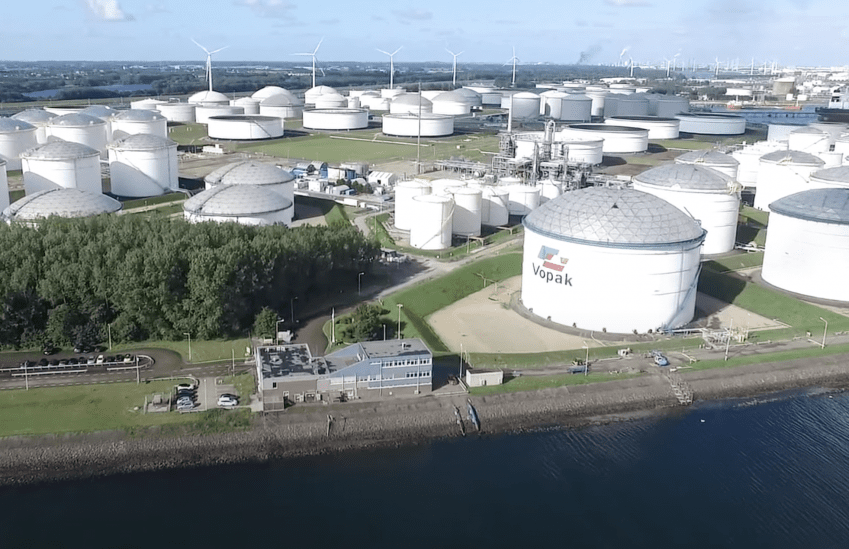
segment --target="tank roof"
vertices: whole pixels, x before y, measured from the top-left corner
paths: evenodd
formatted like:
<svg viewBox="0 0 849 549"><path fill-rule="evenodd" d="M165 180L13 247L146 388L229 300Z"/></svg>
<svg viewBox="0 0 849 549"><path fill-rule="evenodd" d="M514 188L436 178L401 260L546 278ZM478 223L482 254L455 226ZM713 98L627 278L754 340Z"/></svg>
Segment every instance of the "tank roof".
<svg viewBox="0 0 849 549"><path fill-rule="evenodd" d="M761 161L784 164L794 164L814 166L821 166L825 164L823 160L812 154L800 151L790 150L779 150L764 155L760 157Z"/></svg>
<svg viewBox="0 0 849 549"><path fill-rule="evenodd" d="M698 164L724 166L739 166L739 161L731 156L715 150L696 150L681 155L675 158L676 162L680 162L690 164L694 163Z"/></svg>
<svg viewBox="0 0 849 549"><path fill-rule="evenodd" d="M191 103L219 102L225 102L229 103L229 97L220 92L205 90L191 95L188 101Z"/></svg>
<svg viewBox="0 0 849 549"><path fill-rule="evenodd" d="M46 122L58 116L43 109L37 108L32 108L20 112L12 116L11 118L27 122L33 124Z"/></svg>
<svg viewBox="0 0 849 549"><path fill-rule="evenodd" d="M226 165L210 173L204 179L207 184L215 186L222 185L250 185L259 186L286 183L295 179L294 175L287 171L274 165L253 160L247 160Z"/></svg>
<svg viewBox="0 0 849 549"><path fill-rule="evenodd" d="M565 193L534 210L524 218L523 225L529 230L560 240L598 246L618 248L660 248L687 243L698 243L703 241L706 233L696 221L671 204L653 195L632 189L615 187L591 187Z"/></svg>
<svg viewBox="0 0 849 549"><path fill-rule="evenodd" d="M177 147L177 143L167 138L155 135L141 133L143 134L133 134L117 140L109 144L107 148L122 150L157 150Z"/></svg>
<svg viewBox="0 0 849 549"><path fill-rule="evenodd" d="M0 133L10 133L24 131L35 130L35 126L23 120L11 118L3 117L0 120Z"/></svg>
<svg viewBox="0 0 849 549"><path fill-rule="evenodd" d="M183 206L184 211L201 215L235 217L247 215L254 215L279 211L293 207L292 202L277 192L254 185L220 185L201 192L186 201Z"/></svg>
<svg viewBox="0 0 849 549"><path fill-rule="evenodd" d="M849 188L830 188L828 189L815 189L807 190L783 197L770 204L769 208L772 212L799 219L832 224L849 225Z"/></svg>
<svg viewBox="0 0 849 549"><path fill-rule="evenodd" d="M138 109L131 109L118 112L113 117L113 119L118 121L145 122L162 120L166 120L164 116L156 110Z"/></svg>
<svg viewBox="0 0 849 549"><path fill-rule="evenodd" d="M648 185L676 190L687 190L707 192L728 192L731 180L728 176L710 168L684 163L675 163L658 166L634 176L634 181Z"/></svg>
<svg viewBox="0 0 849 549"><path fill-rule="evenodd" d="M123 206L120 202L103 194L90 192L74 188L59 188L40 191L24 197L10 205L3 213L7 219L16 220L34 220L54 215L62 217L84 217L113 212L120 210Z"/></svg>
<svg viewBox="0 0 849 549"><path fill-rule="evenodd" d="M811 174L811 178L814 178L834 183L849 185L849 166L840 166L819 170Z"/></svg>
<svg viewBox="0 0 849 549"><path fill-rule="evenodd" d="M391 102L392 104L405 105L418 106L420 101L422 107L432 107L432 102L416 93L411 93L409 94L402 94L393 98Z"/></svg>
<svg viewBox="0 0 849 549"><path fill-rule="evenodd" d="M99 126L107 123L99 118L88 114L78 113L69 113L53 118L49 123L50 126L76 127Z"/></svg>
<svg viewBox="0 0 849 549"><path fill-rule="evenodd" d="M261 100L274 95L280 94L284 94L293 95L290 91L284 88L277 86L267 86L253 93L251 97L256 98Z"/></svg>
<svg viewBox="0 0 849 549"><path fill-rule="evenodd" d="M265 106L298 106L294 99L290 95L286 94L277 94L266 97L261 100L260 105Z"/></svg>
<svg viewBox="0 0 849 549"><path fill-rule="evenodd" d="M100 152L83 144L67 141L53 137L47 143L20 153L22 158L27 158L45 160L61 160L81 158L93 156L99 156Z"/></svg>
<svg viewBox="0 0 849 549"><path fill-rule="evenodd" d="M113 108L103 105L93 105L80 111L81 114L84 114L97 117L98 118L104 119L112 116L119 112Z"/></svg>

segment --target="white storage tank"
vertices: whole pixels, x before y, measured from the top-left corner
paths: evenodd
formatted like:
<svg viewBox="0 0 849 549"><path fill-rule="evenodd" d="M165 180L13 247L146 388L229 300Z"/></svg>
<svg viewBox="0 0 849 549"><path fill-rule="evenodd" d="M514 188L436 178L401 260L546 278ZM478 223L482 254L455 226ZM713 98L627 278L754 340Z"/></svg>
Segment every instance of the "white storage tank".
<svg viewBox="0 0 849 549"><path fill-rule="evenodd" d="M472 107L482 107L482 95L466 87L462 87L452 91L455 92L454 93L465 98L465 102L469 104Z"/></svg>
<svg viewBox="0 0 849 549"><path fill-rule="evenodd" d="M607 154L617 154L643 152L648 149L648 130L638 128L598 123L592 124L574 124L562 129L560 134L566 138L581 139L603 139L603 152Z"/></svg>
<svg viewBox="0 0 849 549"><path fill-rule="evenodd" d="M160 112L152 110L134 109L118 112L112 118L112 133L113 139L119 139L128 135L139 134L155 135L166 139L168 134L167 125L167 120Z"/></svg>
<svg viewBox="0 0 849 549"><path fill-rule="evenodd" d="M840 166L838 167L824 168L814 172L810 176L810 188L849 188L849 166Z"/></svg>
<svg viewBox="0 0 849 549"><path fill-rule="evenodd" d="M630 117L643 116L648 116L649 102L647 98L642 94L635 94L631 95L623 95L617 96L615 100L616 104L616 109L615 116L626 116ZM605 112L605 118L609 115Z"/></svg>
<svg viewBox="0 0 849 549"><path fill-rule="evenodd" d="M762 272L763 281L790 292L821 299L841 301L849 301L849 286L846 282L846 273L849 269L849 188L808 190L790 195L777 200L769 205L770 214Z"/></svg>
<svg viewBox="0 0 849 549"><path fill-rule="evenodd" d="M128 197L146 197L159 195L179 189L177 143L169 139L157 135L143 134L133 134L111 143L108 148L111 184L111 192L117 196Z"/></svg>
<svg viewBox="0 0 849 549"><path fill-rule="evenodd" d="M297 96L287 89L276 86L267 86L250 95L253 98L258 99L262 102L264 100L273 96L280 95L287 96L292 104L303 105L303 104Z"/></svg>
<svg viewBox="0 0 849 549"><path fill-rule="evenodd" d="M680 122L680 132L710 135L739 135L745 133L746 126L746 122L745 118L736 115L712 113L689 113L676 115Z"/></svg>
<svg viewBox="0 0 849 549"><path fill-rule="evenodd" d="M336 89L328 86L321 85L308 89L304 95L304 104L307 106L315 106L318 98L325 95L340 95Z"/></svg>
<svg viewBox="0 0 849 549"><path fill-rule="evenodd" d="M177 123L182 123L186 124L195 122L195 113L196 105L187 103L169 102L157 106L157 110L165 117L167 121Z"/></svg>
<svg viewBox="0 0 849 549"><path fill-rule="evenodd" d="M453 222L454 204L452 198L446 196L420 195L413 197L414 209L418 212L410 229L410 245L414 248L426 250L439 250L449 248L451 244L451 231Z"/></svg>
<svg viewBox="0 0 849 549"><path fill-rule="evenodd" d="M107 133L107 142L111 142L113 140L112 117L126 111L118 111L107 106L101 105L93 105L79 112L80 113L98 118L102 120L106 123Z"/></svg>
<svg viewBox="0 0 849 549"><path fill-rule="evenodd" d="M605 114L606 98L610 95L609 91L602 89L588 89L584 94L590 98L592 102L591 111L591 115L595 117L603 117Z"/></svg>
<svg viewBox="0 0 849 549"><path fill-rule="evenodd" d="M300 118L303 112L303 107L295 102L290 98L290 94L283 94L281 93L262 99L259 107L260 115L265 116L273 116L285 119L290 118Z"/></svg>
<svg viewBox="0 0 849 549"><path fill-rule="evenodd" d="M788 144L789 150L801 151L813 154L828 151L830 147L829 136L827 133L816 128L806 126L795 129L788 134Z"/></svg>
<svg viewBox="0 0 849 549"><path fill-rule="evenodd" d="M2 217L8 222L16 222L32 224L51 216L70 218L81 218L116 212L122 208L122 204L118 201L99 192L90 192L75 188L55 188L36 192L28 195L13 203L4 210Z"/></svg>
<svg viewBox="0 0 849 549"><path fill-rule="evenodd" d="M594 165L602 163L603 159L603 139L579 139L562 137L559 133L552 146L552 158L564 158L570 163L582 163Z"/></svg>
<svg viewBox="0 0 849 549"><path fill-rule="evenodd" d="M829 144L833 146L838 138L849 130L849 124L842 122L822 122L818 121L816 122L811 122L808 126L822 131L828 134Z"/></svg>
<svg viewBox="0 0 849 549"><path fill-rule="evenodd" d="M198 92L192 95L188 100L189 103L200 105L215 105L228 106L230 102L230 98L224 94L216 91L204 90L205 91ZM146 109L157 108L154 106L148 106L146 107L137 107Z"/></svg>
<svg viewBox="0 0 849 549"><path fill-rule="evenodd" d="M823 168L825 162L814 155L799 151L788 150L770 153L761 157L754 203L756 209L767 210L769 204L781 198L810 188L809 180L812 173Z"/></svg>
<svg viewBox="0 0 849 549"><path fill-rule="evenodd" d="M306 109L303 113L303 127L308 129L323 130L349 130L362 129L368 127L368 111L363 109L351 109L343 108L329 109Z"/></svg>
<svg viewBox="0 0 849 549"><path fill-rule="evenodd" d="M478 188L470 187L451 188L450 195L454 201L454 212L452 222L452 233L461 236L478 236L481 234L482 212L482 191Z"/></svg>
<svg viewBox="0 0 849 549"><path fill-rule="evenodd" d="M160 105L168 103L166 101L150 98L140 99L142 100L130 101L130 109L152 110L156 110Z"/></svg>
<svg viewBox="0 0 849 549"><path fill-rule="evenodd" d="M417 115L419 112L424 113L428 113L432 112L433 108L432 102L416 93L414 94L402 94L393 99L389 106L389 110L390 114L412 114Z"/></svg>
<svg viewBox="0 0 849 549"><path fill-rule="evenodd" d="M257 140L278 138L284 136L284 123L282 118L277 117L245 114L246 115L233 115L211 116L208 120L208 136L213 139L230 140Z"/></svg>
<svg viewBox="0 0 849 549"><path fill-rule="evenodd" d="M493 106L500 107L502 94L495 88L484 86L468 86L467 88L477 93L481 96L481 106Z"/></svg>
<svg viewBox="0 0 849 549"><path fill-rule="evenodd" d="M528 214L540 205L540 197L541 189L535 186L519 184L508 185L508 210L510 215L514 215L523 216Z"/></svg>
<svg viewBox="0 0 849 549"><path fill-rule="evenodd" d="M443 115L431 113L422 113L421 117L414 114L390 114L382 116L382 133L386 135L404 137L416 137L421 131L421 137L439 137L452 135L454 131L454 117L450 115Z"/></svg>
<svg viewBox="0 0 849 549"><path fill-rule="evenodd" d="M823 168L832 168L842 166L843 162L843 155L841 152L829 151L825 151L814 154L825 162Z"/></svg>
<svg viewBox="0 0 849 549"><path fill-rule="evenodd" d="M580 122L590 122L592 117L592 110L593 100L586 95L576 94L565 94L565 97L559 97L559 112L555 113L552 109L551 117L561 121Z"/></svg>
<svg viewBox="0 0 849 549"><path fill-rule="evenodd" d="M652 168L633 177L633 188L656 196L670 203L686 214L696 219L707 232L702 248L702 254L709 255L726 253L734 249L740 203L739 187L726 175L711 169L690 164L675 163Z"/></svg>
<svg viewBox="0 0 849 549"><path fill-rule="evenodd" d="M291 200L268 188L252 185L221 185L202 191L183 203L184 217L190 222L234 222L246 225L281 225L290 226L294 215L294 206Z"/></svg>
<svg viewBox="0 0 849 549"><path fill-rule="evenodd" d="M360 98L358 97L348 97L347 100L347 108L350 108L357 109L361 108Z"/></svg>
<svg viewBox="0 0 849 549"><path fill-rule="evenodd" d="M1 159L0 160L0 212L10 205L10 199L7 175L6 161Z"/></svg>
<svg viewBox="0 0 849 549"><path fill-rule="evenodd" d="M422 97L430 101L432 101L436 97L444 93L444 90L425 90L421 92Z"/></svg>
<svg viewBox="0 0 849 549"><path fill-rule="evenodd" d="M675 158L675 162L681 164L692 164L713 169L729 177L732 181L736 181L739 162L733 157L715 150L697 150L686 153Z"/></svg>
<svg viewBox="0 0 849 549"><path fill-rule="evenodd" d="M441 94L435 97L431 100L432 106L432 112L436 114L451 115L466 115L470 114L471 105L466 97L454 91L449 91Z"/></svg>
<svg viewBox="0 0 849 549"><path fill-rule="evenodd" d="M61 188L74 188L93 193L102 193L102 186L100 164L100 151L79 143L55 139L45 144L26 151L21 155L25 193L30 195L40 191Z"/></svg>
<svg viewBox="0 0 849 549"><path fill-rule="evenodd" d="M504 187L485 185L481 187L482 196L481 207L481 221L482 225L499 227L507 225L509 221L509 189Z"/></svg>
<svg viewBox="0 0 849 549"><path fill-rule="evenodd" d="M399 183L395 186L395 227L400 230L409 231L414 223L414 219L418 216L416 205L413 201L413 197L427 195L431 192L430 184L426 181L414 179L415 180L406 181Z"/></svg>
<svg viewBox="0 0 849 549"><path fill-rule="evenodd" d="M429 194L441 196L450 196L450 190L466 186L465 181L456 179L442 178L429 181L431 192Z"/></svg>
<svg viewBox="0 0 849 549"><path fill-rule="evenodd" d="M58 116L41 108L33 108L18 113L10 117L16 120L20 120L28 123L36 127L36 140L39 145L47 142L48 135L47 128L50 120Z"/></svg>
<svg viewBox="0 0 849 549"><path fill-rule="evenodd" d="M242 107L246 115L259 115L259 109L260 99L252 97L243 97L238 99L230 101L230 105Z"/></svg>
<svg viewBox="0 0 849 549"><path fill-rule="evenodd" d="M76 114L80 112L86 108L91 105L60 105L56 106L52 105L47 105L43 107L47 111L57 116L61 116L67 114Z"/></svg>
<svg viewBox="0 0 849 549"><path fill-rule="evenodd" d="M540 102L540 96L530 92L520 92L513 94L512 99L507 98L507 108L512 108L512 116L519 119L526 118L535 118L539 116Z"/></svg>
<svg viewBox="0 0 849 549"><path fill-rule="evenodd" d="M339 94L326 94L316 98L314 105L316 110L327 109L346 109L348 105L348 99Z"/></svg>
<svg viewBox="0 0 849 549"><path fill-rule="evenodd" d="M753 188L757 186L758 174L760 167L760 157L776 151L787 150L787 143L779 141L760 141L733 152L730 155L739 162L737 176L737 181L746 187Z"/></svg>
<svg viewBox="0 0 849 549"><path fill-rule="evenodd" d="M667 118L672 118L679 114L689 112L690 105L688 98L677 96L661 95L656 98L655 105L655 113L658 117Z"/></svg>
<svg viewBox="0 0 849 549"><path fill-rule="evenodd" d="M244 114L244 109L239 106L232 106L228 104L196 104L195 117L197 123L204 124L208 124L211 117L217 116L240 115Z"/></svg>
<svg viewBox="0 0 849 549"><path fill-rule="evenodd" d="M788 141L790 133L803 127L797 124L776 124L770 123L768 126L767 141Z"/></svg>
<svg viewBox="0 0 849 549"><path fill-rule="evenodd" d="M562 187L559 182L552 180L545 180L538 183L537 186L540 190L540 205L552 199L559 197L562 193Z"/></svg>
<svg viewBox="0 0 849 549"><path fill-rule="evenodd" d="M228 164L212 172L204 178L206 189L222 185L248 185L262 187L275 191L294 204L294 175L290 172L275 165L254 160L245 160Z"/></svg>
<svg viewBox="0 0 849 549"><path fill-rule="evenodd" d="M587 330L626 333L676 329L690 322L694 315L700 259L700 248L706 233L693 219L662 199L633 189L610 187L591 187L567 193L541 206L522 220L525 227L521 299L523 306L536 316L563 325Z"/></svg>
<svg viewBox="0 0 849 549"><path fill-rule="evenodd" d="M540 151L545 139L545 133L541 131L537 131L535 132L528 132L518 133L514 135L515 151L514 158L533 158L535 148Z"/></svg>
<svg viewBox="0 0 849 549"><path fill-rule="evenodd" d="M648 131L648 139L677 139L679 136L679 131L680 121L675 118L664 118L653 116L620 116L616 116L605 119L605 124L632 127L644 129Z"/></svg>
<svg viewBox="0 0 849 549"><path fill-rule="evenodd" d="M66 114L52 119L48 126L48 135L67 141L82 144L97 150L104 155L108 141L108 132L106 122L93 116L82 114Z"/></svg>
<svg viewBox="0 0 849 549"><path fill-rule="evenodd" d="M22 165L21 160L21 154L25 151L38 145L37 134L37 128L27 122L16 119L4 117L0 119L0 159L5 161L8 170L20 170Z"/></svg>
<svg viewBox="0 0 849 549"><path fill-rule="evenodd" d="M552 89L539 94L540 100L540 110L539 114L555 118L559 118L561 109L560 100L567 95L567 93Z"/></svg>
<svg viewBox="0 0 849 549"><path fill-rule="evenodd" d="M379 93L380 97L391 101L391 100L400 95L407 92L402 88L395 87L397 88L387 88L381 89Z"/></svg>

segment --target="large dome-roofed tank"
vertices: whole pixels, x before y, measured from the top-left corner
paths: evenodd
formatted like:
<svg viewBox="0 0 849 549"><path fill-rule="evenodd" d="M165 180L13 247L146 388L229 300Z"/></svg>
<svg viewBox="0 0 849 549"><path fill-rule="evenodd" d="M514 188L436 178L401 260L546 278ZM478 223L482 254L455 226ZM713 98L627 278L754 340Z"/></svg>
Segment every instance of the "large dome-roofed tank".
<svg viewBox="0 0 849 549"><path fill-rule="evenodd" d="M0 159L5 160L8 170L20 170L22 166L21 157L22 153L38 144L37 133L37 128L31 124L21 120L10 118L0 118Z"/></svg>
<svg viewBox="0 0 849 549"><path fill-rule="evenodd" d="M100 152L83 144L53 138L48 143L26 151L21 155L25 193L29 195L40 191L60 188L76 188L93 193L102 193L102 185L100 165Z"/></svg>
<svg viewBox="0 0 849 549"><path fill-rule="evenodd" d="M523 219L525 229L521 297L523 306L537 316L564 325L588 330L626 333L674 329L689 323L694 316L701 245L706 234L696 221L665 201L652 195L631 189L614 187L591 187L566 193L542 205Z"/></svg>
<svg viewBox="0 0 849 549"><path fill-rule="evenodd" d="M48 132L47 128L50 121L58 115L39 108L31 108L13 115L11 118L26 122L36 127L36 140L38 145L45 144L48 138Z"/></svg>
<svg viewBox="0 0 849 549"><path fill-rule="evenodd" d="M221 185L207 189L187 200L183 205L184 215L189 222L234 222L246 225L291 225L294 214L294 203L280 194L268 188L252 185Z"/></svg>
<svg viewBox="0 0 849 549"><path fill-rule="evenodd" d="M118 201L99 192L94 193L75 188L53 188L30 194L12 204L3 211L3 218L8 222L34 223L51 216L70 218L78 218L116 212L122 208L122 204Z"/></svg>
<svg viewBox="0 0 849 549"><path fill-rule="evenodd" d="M117 196L128 197L144 197L155 196L179 189L177 143L169 139L157 135L143 134L133 134L111 143L108 148L110 170L111 192Z"/></svg>
<svg viewBox="0 0 849 549"><path fill-rule="evenodd" d="M245 160L228 164L208 174L204 179L207 189L222 185L230 185L234 186L243 185L257 186L273 190L294 204L294 184L295 176L290 172L272 164L253 160Z"/></svg>
<svg viewBox="0 0 849 549"><path fill-rule="evenodd" d="M50 121L48 128L48 135L67 141L82 144L97 150L105 157L106 147L108 140L108 127L105 121L93 116L77 113L58 116Z"/></svg>
<svg viewBox="0 0 849 549"><path fill-rule="evenodd" d="M781 198L810 188L810 177L812 173L823 168L825 162L815 155L798 151L789 150L785 151L778 151L764 155L760 158L756 193L753 207L766 211L770 203Z"/></svg>
<svg viewBox="0 0 849 549"><path fill-rule="evenodd" d="M168 134L167 125L167 119L158 111L154 110L134 109L122 111L114 115L111 121L112 139L120 139L129 135L138 134L142 134L155 135L166 139Z"/></svg>

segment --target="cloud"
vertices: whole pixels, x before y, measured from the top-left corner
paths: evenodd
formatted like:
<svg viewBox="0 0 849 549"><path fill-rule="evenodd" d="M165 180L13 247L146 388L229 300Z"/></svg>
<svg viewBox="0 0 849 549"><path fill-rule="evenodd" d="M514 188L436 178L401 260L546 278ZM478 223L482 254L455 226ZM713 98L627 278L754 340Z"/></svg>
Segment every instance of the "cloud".
<svg viewBox="0 0 849 549"><path fill-rule="evenodd" d="M404 10L393 10L392 12L396 17L400 19L411 20L416 20L420 21L425 20L430 20L432 17L432 13L428 11L425 11L412 8L408 8Z"/></svg>
<svg viewBox="0 0 849 549"><path fill-rule="evenodd" d="M643 7L652 5L651 3L645 0L604 0L607 4L618 7Z"/></svg>
<svg viewBox="0 0 849 549"><path fill-rule="evenodd" d="M294 17L289 13L297 6L283 0L238 0L234 3L238 6L243 6L251 8L256 14L262 17L287 18Z"/></svg>
<svg viewBox="0 0 849 549"><path fill-rule="evenodd" d="M128 21L135 20L133 16L124 12L119 5L117 0L86 0L86 4L93 15L97 18L104 21Z"/></svg>

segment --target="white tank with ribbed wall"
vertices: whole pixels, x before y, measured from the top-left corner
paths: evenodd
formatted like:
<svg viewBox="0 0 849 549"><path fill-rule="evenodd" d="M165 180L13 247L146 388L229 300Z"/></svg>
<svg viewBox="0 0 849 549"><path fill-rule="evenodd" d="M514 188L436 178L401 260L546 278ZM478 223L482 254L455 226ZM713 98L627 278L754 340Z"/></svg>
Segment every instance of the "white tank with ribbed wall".
<svg viewBox="0 0 849 549"><path fill-rule="evenodd" d="M648 147L648 130L637 128L599 123L595 124L573 124L562 129L560 133L564 138L587 139L603 139L603 153L618 154L640 152L646 151Z"/></svg>
<svg viewBox="0 0 849 549"><path fill-rule="evenodd" d="M680 121L675 118L664 118L653 116L630 116L618 115L605 119L605 124L639 128L644 129L648 131L648 139L677 139L679 136L679 131Z"/></svg>
<svg viewBox="0 0 849 549"><path fill-rule="evenodd" d="M482 225L491 226L505 226L509 221L509 189L498 186L484 185L480 187L482 192L481 211L481 221Z"/></svg>
<svg viewBox="0 0 849 549"><path fill-rule="evenodd" d="M0 159L0 212L1 212L10 205L10 199L7 175L7 164L5 160Z"/></svg>
<svg viewBox="0 0 849 549"><path fill-rule="evenodd" d="M290 202L294 203L294 174L276 165L256 160L243 160L228 164L213 171L204 178L206 189L224 185L235 186L256 186L276 192L285 198Z"/></svg>
<svg viewBox="0 0 849 549"><path fill-rule="evenodd" d="M24 121L36 127L36 140L39 145L47 142L48 133L47 128L50 120L58 116L40 108L33 108L18 113L12 116L12 119Z"/></svg>
<svg viewBox="0 0 849 549"><path fill-rule="evenodd" d="M680 122L680 132L710 135L739 135L745 133L746 126L746 122L745 118L736 115L713 113L689 113L676 115Z"/></svg>
<svg viewBox="0 0 849 549"><path fill-rule="evenodd" d="M528 214L540 205L540 197L541 189L537 186L518 184L514 184L507 187L509 192L508 197L509 202L508 205L509 215L523 216Z"/></svg>
<svg viewBox="0 0 849 549"><path fill-rule="evenodd" d="M197 104L195 111L195 118L197 123L204 124L209 124L209 117L217 116L240 115L244 115L244 109L240 106L232 106L228 104L224 105L218 104Z"/></svg>
<svg viewBox="0 0 849 549"><path fill-rule="evenodd" d="M446 196L421 195L413 197L414 207L417 212L410 230L410 245L414 248L426 250L439 250L449 248L451 244L451 233L453 221L454 205L453 199Z"/></svg>
<svg viewBox="0 0 849 549"><path fill-rule="evenodd" d="M809 190L784 197L770 204L769 228L766 239L762 271L763 281L791 292L822 299L841 301L849 301L849 286L846 282L846 273L849 269L849 189L843 188Z"/></svg>
<svg viewBox="0 0 849 549"><path fill-rule="evenodd" d="M232 140L257 140L278 138L284 136L284 123L282 118L258 115L233 115L211 116L208 120L208 136L213 139Z"/></svg>
<svg viewBox="0 0 849 549"><path fill-rule="evenodd" d="M49 135L63 140L82 144L97 150L105 157L106 146L108 142L108 134L106 122L96 117L77 113L58 116L50 121L48 128Z"/></svg>
<svg viewBox="0 0 849 549"><path fill-rule="evenodd" d="M605 113L606 98L611 94L609 91L601 89L587 89L585 93L592 101L591 111L591 115L595 117L603 117Z"/></svg>
<svg viewBox="0 0 849 549"><path fill-rule="evenodd" d="M454 134L454 117L450 115L443 115L431 113L422 113L421 117L413 114L388 114L382 116L382 133L386 135L404 137L417 137L420 131L421 137L440 137Z"/></svg>
<svg viewBox="0 0 849 549"><path fill-rule="evenodd" d="M804 126L794 130L788 134L788 149L815 154L830 150L829 135L825 132L816 128Z"/></svg>
<svg viewBox="0 0 849 549"><path fill-rule="evenodd" d="M539 116L540 102L541 100L539 95L528 92L520 92L513 94L512 99L507 98L507 108L512 108L512 116L515 118L535 118Z"/></svg>
<svg viewBox="0 0 849 549"><path fill-rule="evenodd" d="M653 114L659 117L666 118L672 118L679 114L689 112L690 105L688 98L677 96L665 96L661 95L656 98Z"/></svg>
<svg viewBox="0 0 849 549"><path fill-rule="evenodd" d="M565 94L565 96L559 98L559 110L556 114L552 111L551 117L558 120L573 122L590 122L592 118L592 99L587 96L579 94Z"/></svg>
<svg viewBox="0 0 849 549"><path fill-rule="evenodd" d="M602 163L603 159L603 138L593 139L583 139L567 138L560 133L552 145L552 158L563 158L572 163L584 163L594 165Z"/></svg>
<svg viewBox="0 0 849 549"><path fill-rule="evenodd" d="M431 194L431 188L429 182L422 180L415 179L396 184L394 188L395 192L395 227L400 230L409 231L411 228L418 213L416 210L416 205L413 201L413 197L427 195Z"/></svg>
<svg viewBox="0 0 849 549"><path fill-rule="evenodd" d="M482 206L482 191L478 188L465 186L463 187L452 187L449 194L454 201L454 212L452 220L452 233L461 236L479 236L481 232L482 214L481 210Z"/></svg>
<svg viewBox="0 0 849 549"><path fill-rule="evenodd" d="M292 201L267 188L251 185L220 185L200 192L183 203L184 217L190 222L234 222L245 225L255 225L259 226L276 225L290 226L294 215L294 205Z"/></svg>
<svg viewBox="0 0 849 549"><path fill-rule="evenodd" d="M168 121L178 123L195 123L195 113L196 105L187 103L168 102L157 106L157 109Z"/></svg>
<svg viewBox="0 0 849 549"><path fill-rule="evenodd" d="M10 118L0 118L0 158L6 162L7 169L12 170L21 170L21 154L25 151L38 145L37 132L37 128L31 124L21 120Z"/></svg>
<svg viewBox="0 0 849 549"><path fill-rule="evenodd" d="M713 169L729 177L732 181L736 181L739 163L738 160L731 156L715 150L697 150L686 153L675 158L675 162L681 164L692 164Z"/></svg>
<svg viewBox="0 0 849 549"><path fill-rule="evenodd" d="M545 180L537 183L537 186L540 190L540 204L543 204L548 201L558 197L562 194L562 187L561 183L553 180Z"/></svg>
<svg viewBox="0 0 849 549"><path fill-rule="evenodd" d="M737 174L737 181L746 187L757 187L758 175L760 167L760 157L773 152L781 150L787 150L787 143L783 141L760 141L744 147L731 153L731 156L739 162Z"/></svg>
<svg viewBox="0 0 849 549"><path fill-rule="evenodd" d="M707 232L702 248L702 254L709 255L726 253L734 249L740 203L740 195L739 186L729 177L712 169L690 164L675 163L652 168L633 177L633 188L661 198L697 220Z"/></svg>
<svg viewBox="0 0 849 549"><path fill-rule="evenodd" d="M24 152L21 156L25 194L30 195L40 191L61 188L74 188L93 193L102 193L102 186L100 164L100 151L82 144L58 139Z"/></svg>
<svg viewBox="0 0 849 549"><path fill-rule="evenodd" d="M156 135L165 139L168 135L167 124L167 120L159 111L139 109L132 109L115 114L112 118L112 140L120 139L128 135L141 134Z"/></svg>
<svg viewBox="0 0 849 549"><path fill-rule="evenodd" d="M303 114L303 127L308 129L325 130L351 130L360 129L368 127L368 111L363 109L353 109L341 108L329 109L306 109Z"/></svg>
<svg viewBox="0 0 849 549"><path fill-rule="evenodd" d="M649 102L647 98L642 94L634 94L632 95L617 96L616 101L616 111L615 116L648 116ZM608 117L607 112L604 117Z"/></svg>
<svg viewBox="0 0 849 549"><path fill-rule="evenodd" d="M108 149L110 169L111 191L115 195L125 197L144 197L160 195L179 189L177 143L161 136L145 134L134 134L109 144Z"/></svg>
<svg viewBox="0 0 849 549"><path fill-rule="evenodd" d="M246 115L259 115L259 105L261 100L253 97L243 97L238 99L230 101L230 105L242 107Z"/></svg>
<svg viewBox="0 0 849 549"><path fill-rule="evenodd" d="M523 219L525 229L522 274L521 304L533 314L559 324L587 330L626 333L675 329L691 321L694 315L700 259L700 249L705 233L693 219L662 199L633 189L608 187L590 187L568 193L546 203Z"/></svg>
<svg viewBox="0 0 849 549"><path fill-rule="evenodd" d="M789 150L774 152L761 157L758 175L757 189L753 207L766 211L770 203L791 194L810 189L810 177L812 173L823 168L824 161L812 154L798 151Z"/></svg>

